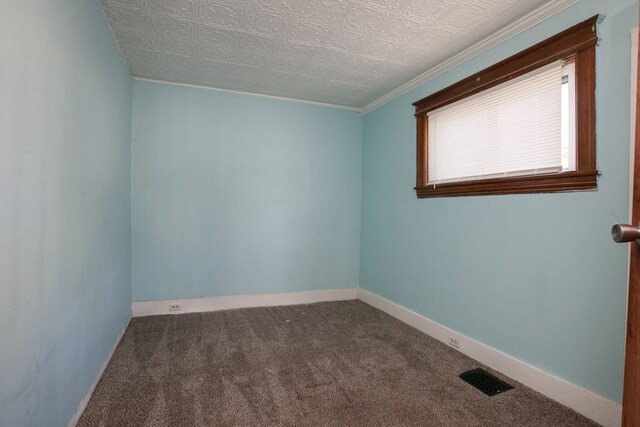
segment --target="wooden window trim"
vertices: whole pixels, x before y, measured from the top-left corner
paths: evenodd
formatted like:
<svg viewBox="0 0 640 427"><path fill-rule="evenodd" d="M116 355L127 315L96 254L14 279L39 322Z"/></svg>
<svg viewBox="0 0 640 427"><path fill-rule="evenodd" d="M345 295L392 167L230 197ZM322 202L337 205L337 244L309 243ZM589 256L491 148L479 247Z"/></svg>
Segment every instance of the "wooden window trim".
<svg viewBox="0 0 640 427"><path fill-rule="evenodd" d="M484 195L537 193L588 190L597 189L595 101L597 27L600 17L597 15L450 86L414 103L417 134L417 157L416 190L418 198ZM476 180L427 186L428 174L428 124L427 113L503 83L551 63L568 57L575 57L576 105L576 171L518 177Z"/></svg>

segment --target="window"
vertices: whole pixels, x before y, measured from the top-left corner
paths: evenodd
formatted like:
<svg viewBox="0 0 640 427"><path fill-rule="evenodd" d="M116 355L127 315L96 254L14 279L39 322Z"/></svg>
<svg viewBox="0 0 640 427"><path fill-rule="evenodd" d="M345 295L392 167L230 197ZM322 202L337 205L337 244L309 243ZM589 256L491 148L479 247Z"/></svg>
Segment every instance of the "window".
<svg viewBox="0 0 640 427"><path fill-rule="evenodd" d="M417 124L417 194L419 198L432 197L587 190L597 188L597 174L595 158L595 48L597 41L596 16L466 79L415 103Z"/></svg>

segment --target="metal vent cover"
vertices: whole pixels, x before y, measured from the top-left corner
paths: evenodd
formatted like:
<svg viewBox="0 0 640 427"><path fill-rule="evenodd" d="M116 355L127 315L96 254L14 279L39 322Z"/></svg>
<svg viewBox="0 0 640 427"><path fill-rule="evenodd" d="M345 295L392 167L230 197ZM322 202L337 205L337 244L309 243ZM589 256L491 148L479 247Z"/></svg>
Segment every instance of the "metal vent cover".
<svg viewBox="0 0 640 427"><path fill-rule="evenodd" d="M463 380L484 393L489 396L493 396L505 392L514 388L514 387L504 382L480 368L460 374L459 377Z"/></svg>

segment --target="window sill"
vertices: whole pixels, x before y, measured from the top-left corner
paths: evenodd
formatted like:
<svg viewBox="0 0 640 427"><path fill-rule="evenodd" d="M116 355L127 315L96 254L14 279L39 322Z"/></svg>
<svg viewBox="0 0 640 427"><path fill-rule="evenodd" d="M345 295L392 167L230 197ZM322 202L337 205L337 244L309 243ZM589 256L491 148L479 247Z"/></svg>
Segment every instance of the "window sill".
<svg viewBox="0 0 640 427"><path fill-rule="evenodd" d="M562 192L588 190L597 189L598 170L593 171L569 172L544 175L518 177L512 178L501 178L441 184L435 187L429 186L415 188L418 198L452 197L490 195L520 194Z"/></svg>

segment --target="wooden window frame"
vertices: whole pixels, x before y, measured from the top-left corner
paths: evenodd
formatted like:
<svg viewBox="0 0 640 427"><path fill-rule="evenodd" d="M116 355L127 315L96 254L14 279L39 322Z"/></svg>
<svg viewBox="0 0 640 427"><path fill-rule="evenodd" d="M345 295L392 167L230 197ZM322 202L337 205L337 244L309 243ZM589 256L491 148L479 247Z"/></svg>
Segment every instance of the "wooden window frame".
<svg viewBox="0 0 640 427"><path fill-rule="evenodd" d="M601 18L597 15L450 86L414 103L417 135L417 157L416 192L418 198L555 192L587 190L596 189L598 172L596 165L596 104L595 106L597 25ZM427 185L428 175L428 113L437 109L491 88L551 63L571 57L575 57L576 131L576 171L549 174L474 180L433 185Z"/></svg>

